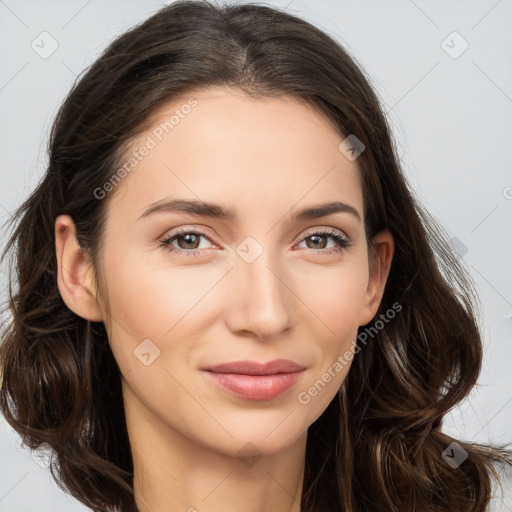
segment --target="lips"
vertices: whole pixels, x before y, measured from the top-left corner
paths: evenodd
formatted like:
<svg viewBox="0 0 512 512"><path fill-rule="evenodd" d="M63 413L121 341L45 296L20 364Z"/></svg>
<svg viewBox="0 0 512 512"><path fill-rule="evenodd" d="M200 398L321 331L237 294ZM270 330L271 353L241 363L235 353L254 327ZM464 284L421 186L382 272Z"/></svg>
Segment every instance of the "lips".
<svg viewBox="0 0 512 512"><path fill-rule="evenodd" d="M304 366L292 361L280 359L265 363L261 363L250 361L237 361L204 368L204 374L220 388L239 398L256 401L270 400L280 395L293 386L305 370Z"/></svg>
<svg viewBox="0 0 512 512"><path fill-rule="evenodd" d="M217 373L242 374L249 375L269 375L283 373L292 373L304 370L304 366L289 360L280 359L264 363L260 363L253 361L237 361L221 364L215 366L204 368L205 371L209 371Z"/></svg>

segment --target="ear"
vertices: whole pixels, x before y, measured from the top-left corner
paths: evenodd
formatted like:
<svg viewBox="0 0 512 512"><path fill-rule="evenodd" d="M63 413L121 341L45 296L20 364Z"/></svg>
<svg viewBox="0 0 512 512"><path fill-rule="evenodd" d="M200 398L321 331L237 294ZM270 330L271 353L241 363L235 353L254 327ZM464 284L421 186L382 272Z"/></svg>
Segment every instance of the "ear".
<svg viewBox="0 0 512 512"><path fill-rule="evenodd" d="M68 308L81 317L94 322L103 321L103 315L97 299L97 290L91 261L77 243L75 226L71 217L67 215L60 215L55 222L55 231L57 266L57 282L60 293Z"/></svg>
<svg viewBox="0 0 512 512"><path fill-rule="evenodd" d="M373 253L372 258L369 262L369 278L362 313L362 317L359 325L365 325L373 319L377 311L383 296L394 252L394 240L392 235L389 230L383 230L373 238Z"/></svg>

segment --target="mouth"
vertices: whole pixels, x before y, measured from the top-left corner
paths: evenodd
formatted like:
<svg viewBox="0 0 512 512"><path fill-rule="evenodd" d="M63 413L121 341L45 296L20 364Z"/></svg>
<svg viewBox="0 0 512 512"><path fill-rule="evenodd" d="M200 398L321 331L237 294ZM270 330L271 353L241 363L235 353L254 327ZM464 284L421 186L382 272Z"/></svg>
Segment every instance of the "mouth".
<svg viewBox="0 0 512 512"><path fill-rule="evenodd" d="M289 389L298 381L305 370L304 366L295 362L281 359L265 363L261 363L250 361L237 361L204 368L203 373L220 388L235 396L247 400L259 401L270 400L282 394Z"/></svg>
<svg viewBox="0 0 512 512"><path fill-rule="evenodd" d="M272 375L284 373L292 373L304 370L305 366L290 360L279 359L265 363L261 363L254 361L235 361L221 364L214 366L203 368L203 370L218 373L240 374L251 375Z"/></svg>

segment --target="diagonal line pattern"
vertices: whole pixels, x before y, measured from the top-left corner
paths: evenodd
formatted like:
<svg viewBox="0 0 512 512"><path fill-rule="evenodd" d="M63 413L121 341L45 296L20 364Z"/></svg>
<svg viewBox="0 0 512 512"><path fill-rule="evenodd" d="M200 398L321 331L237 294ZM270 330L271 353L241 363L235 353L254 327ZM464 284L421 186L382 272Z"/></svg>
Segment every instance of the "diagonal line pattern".
<svg viewBox="0 0 512 512"><path fill-rule="evenodd" d="M93 0L89 0L70 18L61 28L61 30L64 29L83 9Z"/></svg>
<svg viewBox="0 0 512 512"><path fill-rule="evenodd" d="M439 60L411 87L408 91L399 98L391 108L386 111L386 115L387 114L392 110L416 87L417 87L436 66L439 65Z"/></svg>
<svg viewBox="0 0 512 512"><path fill-rule="evenodd" d="M510 398L493 416L493 417L486 422L482 427L474 436L474 437L478 436L479 433L492 422L492 421L511 401L512 403L512 398Z"/></svg>
<svg viewBox="0 0 512 512"><path fill-rule="evenodd" d="M8 491L0 498L0 502L1 501L24 479L29 473L30 472L26 472Z"/></svg>
<svg viewBox="0 0 512 512"><path fill-rule="evenodd" d="M173 173L176 178L199 200L204 202L202 198L201 198L175 173L168 165L164 163L164 166L172 173ZM229 231L229 227L224 220L220 220L226 229L228 231Z"/></svg>
<svg viewBox="0 0 512 512"><path fill-rule="evenodd" d="M329 174L334 167L336 167L335 163L326 173L299 198L272 226L267 232L268 234L286 215L286 214L290 212L294 206L295 206L322 180Z"/></svg>
<svg viewBox="0 0 512 512"><path fill-rule="evenodd" d="M314 314L327 329L336 337L336 333L308 306L300 299L283 280L268 266L267 266L278 279L291 291L294 295L310 312Z"/></svg>
<svg viewBox="0 0 512 512"><path fill-rule="evenodd" d="M287 489L283 487L279 481L268 471L265 472L283 489L293 500L296 503L300 506L300 504L295 497L290 494Z"/></svg>
<svg viewBox="0 0 512 512"><path fill-rule="evenodd" d="M499 206L500 205L496 205L478 224L469 232L472 233L488 218Z"/></svg>
<svg viewBox="0 0 512 512"><path fill-rule="evenodd" d="M512 305L508 300L508 299L501 294L478 270L477 268L472 265L471 264L472 267L486 282L502 299L510 306L512 306Z"/></svg>
<svg viewBox="0 0 512 512"><path fill-rule="evenodd" d="M30 63L27 61L9 80L1 87L0 88L0 92L13 80L17 77L20 72Z"/></svg>
<svg viewBox="0 0 512 512"><path fill-rule="evenodd" d="M167 369L168 368L164 368L164 372L165 370L175 381L177 383L181 386L183 390L187 392L191 398L193 398L214 421L233 439L233 435L214 417L201 402L180 383Z"/></svg>
<svg viewBox="0 0 512 512"><path fill-rule="evenodd" d="M439 29L439 26L423 11L413 0L409 0L427 19L437 28Z"/></svg>
<svg viewBox="0 0 512 512"><path fill-rule="evenodd" d="M8 215L11 215L11 211L10 213L0 202L0 208L5 211Z"/></svg>
<svg viewBox="0 0 512 512"><path fill-rule="evenodd" d="M29 27L11 8L6 4L4 0L0 0L0 3L4 5L22 24L28 29Z"/></svg>
<svg viewBox="0 0 512 512"><path fill-rule="evenodd" d="M473 65L493 84L510 102L512 102L512 98L505 93L483 70L472 60Z"/></svg>
<svg viewBox="0 0 512 512"><path fill-rule="evenodd" d="M495 7L503 0L498 0L495 5L484 14L471 28L472 31L488 14L495 9Z"/></svg>
<svg viewBox="0 0 512 512"><path fill-rule="evenodd" d="M189 309L169 330L163 336L167 336L170 331L191 311L207 294L211 292L216 285L235 267L231 267L210 289L201 297L197 300L195 304L191 307Z"/></svg>
<svg viewBox="0 0 512 512"><path fill-rule="evenodd" d="M283 423L294 411L292 411L287 415L286 415L280 423L276 425L276 427L269 432L265 437L267 438L268 437Z"/></svg>
<svg viewBox="0 0 512 512"><path fill-rule="evenodd" d="M219 487L230 475L233 471L234 470L231 470L222 481L217 484L210 492L201 500L203 502Z"/></svg>
<svg viewBox="0 0 512 512"><path fill-rule="evenodd" d="M74 72L69 65L68 65L63 61L60 62L76 77L77 75L78 74Z"/></svg>

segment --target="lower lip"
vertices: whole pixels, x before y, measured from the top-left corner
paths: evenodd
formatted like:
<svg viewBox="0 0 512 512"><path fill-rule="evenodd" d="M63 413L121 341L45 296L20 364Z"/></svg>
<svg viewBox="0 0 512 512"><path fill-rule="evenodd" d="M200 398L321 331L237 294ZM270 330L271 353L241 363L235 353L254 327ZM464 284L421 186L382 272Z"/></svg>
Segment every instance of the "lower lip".
<svg viewBox="0 0 512 512"><path fill-rule="evenodd" d="M218 386L236 396L248 400L260 401L273 399L283 393L296 383L302 374L304 370L298 372L267 375L262 375L230 374L205 371Z"/></svg>

